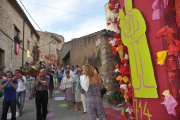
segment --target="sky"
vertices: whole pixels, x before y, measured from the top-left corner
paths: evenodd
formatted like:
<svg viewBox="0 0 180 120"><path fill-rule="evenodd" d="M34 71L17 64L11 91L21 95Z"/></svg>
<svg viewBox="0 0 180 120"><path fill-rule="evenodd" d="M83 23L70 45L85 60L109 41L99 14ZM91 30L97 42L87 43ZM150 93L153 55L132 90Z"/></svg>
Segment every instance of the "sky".
<svg viewBox="0 0 180 120"><path fill-rule="evenodd" d="M104 5L109 1L107 0L21 0L21 1L35 21L42 30L42 31L46 31L54 33L61 35L65 38L65 42L67 42L75 38L81 37L101 30L106 28L106 21ZM40 30L34 23L25 10L24 10L29 19L35 28L36 30ZM20 5L24 9L19 0L17 0ZM44 6L48 6L49 7L44 7ZM85 15L80 15L80 14L84 14ZM52 9L55 8L57 9ZM70 12L65 12L68 11ZM83 16L86 15L88 16Z"/></svg>

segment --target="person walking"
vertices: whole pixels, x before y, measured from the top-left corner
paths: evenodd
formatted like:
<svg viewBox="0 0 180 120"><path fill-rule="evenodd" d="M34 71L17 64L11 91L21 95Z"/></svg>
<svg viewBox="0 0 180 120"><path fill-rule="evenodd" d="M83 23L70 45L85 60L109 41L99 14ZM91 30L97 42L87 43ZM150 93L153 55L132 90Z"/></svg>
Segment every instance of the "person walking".
<svg viewBox="0 0 180 120"><path fill-rule="evenodd" d="M60 86L62 79L64 70L61 64L60 66L59 64L58 69L58 76L59 86Z"/></svg>
<svg viewBox="0 0 180 120"><path fill-rule="evenodd" d="M57 84L58 74L57 67L54 67L53 76L54 88L57 89Z"/></svg>
<svg viewBox="0 0 180 120"><path fill-rule="evenodd" d="M66 96L65 99L68 103L68 110L70 107L74 107L74 94L72 92L72 85L71 87L72 81L74 79L71 78L69 74L71 72L69 71L64 72L66 73L66 75L64 78L63 76L62 83L60 86L60 89L64 90L62 91L65 92Z"/></svg>
<svg viewBox="0 0 180 120"><path fill-rule="evenodd" d="M70 75L73 79L76 77L75 73L76 75L76 70L75 70L73 65L71 65L70 70Z"/></svg>
<svg viewBox="0 0 180 120"><path fill-rule="evenodd" d="M31 77L27 78L27 86L29 93L29 100L33 98L34 96L34 89L35 77L29 76Z"/></svg>
<svg viewBox="0 0 180 120"><path fill-rule="evenodd" d="M83 114L85 114L87 112L86 109L85 99L86 93L85 91L81 86L79 82L79 86L78 86L81 91L81 98L83 106L84 111Z"/></svg>
<svg viewBox="0 0 180 120"><path fill-rule="evenodd" d="M18 80L18 88L15 90L17 91L16 98L16 103L19 110L19 116L22 116L22 112L24 104L26 92L26 86L27 80L26 82L26 77L20 74L20 70L19 69L15 70L15 73L16 77L22 77L16 80ZM19 103L19 99L20 97L20 101Z"/></svg>
<svg viewBox="0 0 180 120"><path fill-rule="evenodd" d="M50 90L49 88L48 90L48 99L47 110L47 114L49 111L50 99ZM50 80L50 77L47 69L44 69L45 74L48 79ZM50 84L49 83L49 87L50 89Z"/></svg>
<svg viewBox="0 0 180 120"><path fill-rule="evenodd" d="M41 68L39 75L38 74L37 79L34 85L34 86L36 89L36 114L37 120L46 120L47 109L48 99L48 87L50 82L49 78L47 78L45 73L43 68L42 70ZM42 111L42 116L41 113L41 105L43 110Z"/></svg>
<svg viewBox="0 0 180 120"><path fill-rule="evenodd" d="M16 120L16 90L18 86L18 81L15 79L16 80L12 79L13 75L12 72L8 71L7 70L6 75L7 80L6 80L1 83L1 87L2 91L4 88L4 96L2 113L1 120L7 120L7 113L10 106L11 110L12 115L11 120Z"/></svg>
<svg viewBox="0 0 180 120"><path fill-rule="evenodd" d="M50 98L52 98L53 88L54 90L53 79L53 73L50 71L48 71L48 74L50 79L49 90L49 94Z"/></svg>
<svg viewBox="0 0 180 120"><path fill-rule="evenodd" d="M68 64L66 68L68 69L64 70L63 77L66 76L65 70L66 71L70 71L71 70L69 65Z"/></svg>
<svg viewBox="0 0 180 120"><path fill-rule="evenodd" d="M95 68L89 65L83 65L82 67L83 71L83 75L81 76L81 80L80 82L82 83L80 83L82 87L86 92L86 106L88 118L88 120L96 120L96 113L97 113L100 120L106 120L103 104L101 97L100 86L101 81L99 80L98 75L98 74Z"/></svg>
<svg viewBox="0 0 180 120"><path fill-rule="evenodd" d="M72 81L72 92L76 93L75 94L75 96L76 106L75 111L78 111L78 102L80 105L80 110L84 111L83 110L82 105L81 95L81 91L79 87L80 79L81 72L82 70L81 69L77 69L76 72L76 76Z"/></svg>

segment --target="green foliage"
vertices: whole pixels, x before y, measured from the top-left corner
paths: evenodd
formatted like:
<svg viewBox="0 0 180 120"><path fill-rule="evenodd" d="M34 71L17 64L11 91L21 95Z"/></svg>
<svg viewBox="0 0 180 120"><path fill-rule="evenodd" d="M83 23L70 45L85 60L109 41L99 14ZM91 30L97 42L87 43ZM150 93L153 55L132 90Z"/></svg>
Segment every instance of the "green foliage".
<svg viewBox="0 0 180 120"><path fill-rule="evenodd" d="M14 40L19 44L22 42L17 35L16 37L15 35Z"/></svg>
<svg viewBox="0 0 180 120"><path fill-rule="evenodd" d="M44 67L40 65L39 64L38 71L41 71L39 70L44 69Z"/></svg>
<svg viewBox="0 0 180 120"><path fill-rule="evenodd" d="M0 71L4 70L6 67L4 65L0 65Z"/></svg>
<svg viewBox="0 0 180 120"><path fill-rule="evenodd" d="M119 91L121 90L116 90L112 92L111 91L109 98L110 96L110 98L112 101L117 100L122 100L123 98L123 94Z"/></svg>

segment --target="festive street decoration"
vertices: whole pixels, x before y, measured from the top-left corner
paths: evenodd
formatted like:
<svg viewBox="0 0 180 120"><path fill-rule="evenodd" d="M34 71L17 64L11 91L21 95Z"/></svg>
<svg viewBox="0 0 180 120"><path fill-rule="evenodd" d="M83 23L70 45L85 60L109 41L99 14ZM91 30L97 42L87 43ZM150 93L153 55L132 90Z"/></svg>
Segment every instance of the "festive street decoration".
<svg viewBox="0 0 180 120"><path fill-rule="evenodd" d="M128 47L129 55L130 59L131 69L132 82L134 89L135 97L142 98L158 98L156 81L154 76L154 72L152 64L151 57L148 46L145 31L146 33L146 24L144 19L142 15L139 10L135 9L133 9L132 0L127 0L123 2L125 3L126 17L124 14L123 10L121 9L119 13L120 20L121 34L122 40L124 45Z"/></svg>

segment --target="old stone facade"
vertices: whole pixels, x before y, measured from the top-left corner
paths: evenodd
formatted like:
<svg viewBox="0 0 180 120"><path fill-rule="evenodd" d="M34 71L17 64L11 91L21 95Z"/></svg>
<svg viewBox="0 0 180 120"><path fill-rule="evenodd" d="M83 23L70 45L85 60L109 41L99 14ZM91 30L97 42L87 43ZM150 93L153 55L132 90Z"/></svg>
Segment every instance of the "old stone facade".
<svg viewBox="0 0 180 120"><path fill-rule="evenodd" d="M73 65L78 65L81 67L85 64L91 64L89 65L98 67L100 74L102 77L104 84L108 91L107 94L109 94L109 92L114 90L118 88L118 84L116 80L116 77L119 75L114 72L115 65L118 63L119 59L119 58L114 56L112 53L112 51L110 45L107 43L109 42L108 38L113 36L114 32L111 32L104 29L98 32L79 38L74 39L71 41L64 44L59 54L60 61L59 61L66 69L66 65L68 64Z"/></svg>
<svg viewBox="0 0 180 120"><path fill-rule="evenodd" d="M60 35L54 33L46 32L46 31L44 32L38 31L38 33L40 36L39 44L37 45L39 45L39 49L42 53L43 55L47 55L52 54L56 56L58 59L58 55L60 50L61 49L64 42L64 37Z"/></svg>
<svg viewBox="0 0 180 120"><path fill-rule="evenodd" d="M38 33L36 31L21 8L17 2L16 0L0 0L0 45L1 59L0 64L1 64L5 65L7 70L12 70L12 71L21 67L26 61L30 62L33 61L33 58L36 58L37 61L37 50L34 50L34 55L33 52L33 48L35 49L37 48L36 43L38 41L39 37ZM17 36L23 41L23 38L24 38L24 56L23 53L23 42L20 44L20 48L19 55L16 55L15 52L15 46L14 37ZM28 59L27 54L27 50L30 50L31 55L30 56ZM23 36L24 33L24 37Z"/></svg>

